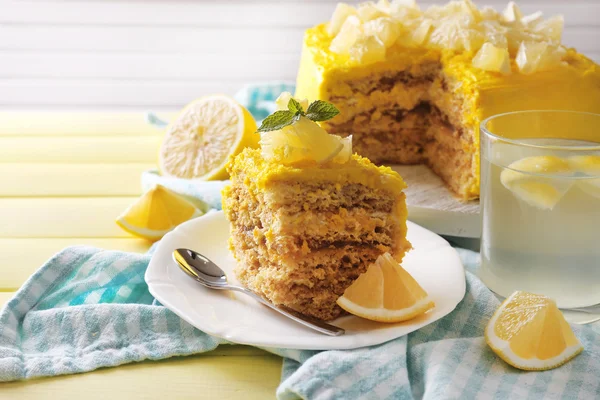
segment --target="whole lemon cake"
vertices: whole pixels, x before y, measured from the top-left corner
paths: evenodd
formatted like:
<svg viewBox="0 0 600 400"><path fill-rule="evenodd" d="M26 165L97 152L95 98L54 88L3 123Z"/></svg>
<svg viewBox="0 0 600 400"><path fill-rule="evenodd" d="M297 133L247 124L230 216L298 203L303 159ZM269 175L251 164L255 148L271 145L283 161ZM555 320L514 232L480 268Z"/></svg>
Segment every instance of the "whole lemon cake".
<svg viewBox="0 0 600 400"><path fill-rule="evenodd" d="M545 19L540 12L525 16L512 1L502 14L490 8L478 9L470 0L456 1L422 10L411 0L392 1L382 0L377 3L369 2L354 7L340 2L329 22L306 30L297 82L296 96L331 101L340 111L340 115L321 124L328 132L344 137L352 135L354 150L376 163L427 164L460 199L467 200L479 197L479 123L487 117L499 113L530 109L555 109L600 112L600 70L597 64L574 50L560 45L564 18L556 16Z"/></svg>
<svg viewBox="0 0 600 400"><path fill-rule="evenodd" d="M313 121L324 121L336 113L335 108L324 102L315 102L310 105L296 100L285 94L277 101L281 109L262 122L261 149L246 149L227 164L232 183L223 191L223 208L231 229L230 247L238 263L235 273L241 283L275 304L286 306L300 313L324 320L334 319L343 311L335 302L353 282L381 255L388 252L399 262L410 246L406 238L407 210L403 190L406 186L400 176L388 167L378 167L365 158L352 153L351 138L344 139L329 134Z"/></svg>

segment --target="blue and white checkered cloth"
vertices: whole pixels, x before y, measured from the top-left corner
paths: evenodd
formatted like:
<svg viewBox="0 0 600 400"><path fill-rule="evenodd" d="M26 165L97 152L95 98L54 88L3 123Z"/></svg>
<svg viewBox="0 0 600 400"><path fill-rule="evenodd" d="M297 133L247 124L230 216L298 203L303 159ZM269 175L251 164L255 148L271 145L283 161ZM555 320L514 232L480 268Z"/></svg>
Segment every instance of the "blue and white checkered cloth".
<svg viewBox="0 0 600 400"><path fill-rule="evenodd" d="M336 399L504 399L510 398L553 399L600 399L600 324L573 327L584 348L584 352L562 367L546 372L523 372L508 366L491 352L483 338L484 328L499 302L474 274L479 262L479 254L467 250L457 249L467 270L467 290L465 298L451 314L407 336L376 346L354 350L312 351L265 349L284 357L281 383L277 391L277 398ZM0 381L7 381L76 373L148 359L160 359L209 351L227 342L199 331L156 302L148 291L144 276L151 254L133 254L81 246L68 248L53 257L32 276L0 312ZM142 177L144 187L159 182L181 193L198 199L210 207L218 208L221 182L194 186L184 181L168 181L149 171ZM260 95L250 94L248 98L259 99Z"/></svg>

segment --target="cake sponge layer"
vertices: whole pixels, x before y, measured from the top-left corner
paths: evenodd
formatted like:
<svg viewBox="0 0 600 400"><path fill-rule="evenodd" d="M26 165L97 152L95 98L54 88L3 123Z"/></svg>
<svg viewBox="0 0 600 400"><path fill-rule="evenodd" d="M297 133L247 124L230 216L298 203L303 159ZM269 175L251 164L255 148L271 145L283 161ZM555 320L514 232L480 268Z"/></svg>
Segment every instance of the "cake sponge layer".
<svg viewBox="0 0 600 400"><path fill-rule="evenodd" d="M310 181L284 179L280 176L273 176L266 182L256 183L262 173L256 169L272 167L266 163L247 165L257 158L246 154L258 150L245 150L229 167L232 184L223 191L223 207L231 228L231 248L238 262L235 273L241 283L275 304L282 304L304 314L327 320L337 317L342 311L335 302L344 291L380 255L389 251L399 262L410 247L406 237L406 207L404 194L400 191L392 191L389 184L376 185L377 180L401 179L386 170L384 174L368 165L366 171L361 171L353 182L351 177L345 181L322 179L314 179ZM339 168L339 165L321 165L322 169ZM298 167L296 173L303 174ZM314 173L310 168L306 173Z"/></svg>

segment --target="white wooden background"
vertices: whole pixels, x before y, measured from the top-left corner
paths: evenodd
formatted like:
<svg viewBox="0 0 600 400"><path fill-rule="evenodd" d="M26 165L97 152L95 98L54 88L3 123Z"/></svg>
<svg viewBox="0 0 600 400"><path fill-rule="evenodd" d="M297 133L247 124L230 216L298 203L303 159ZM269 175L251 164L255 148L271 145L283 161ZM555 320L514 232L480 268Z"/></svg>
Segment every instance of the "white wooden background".
<svg viewBox="0 0 600 400"><path fill-rule="evenodd" d="M336 2L332 0L243 1L105 0L0 0L0 109L34 109L163 109L178 108L194 98L208 93L221 92L232 94L245 82L265 80L294 80L298 64L304 28L329 19ZM541 10L548 16L559 13L565 15L566 23L564 42L600 62L600 0L522 0L520 4L526 13ZM504 8L505 0L475 0L478 4ZM422 7L434 1L421 1Z"/></svg>

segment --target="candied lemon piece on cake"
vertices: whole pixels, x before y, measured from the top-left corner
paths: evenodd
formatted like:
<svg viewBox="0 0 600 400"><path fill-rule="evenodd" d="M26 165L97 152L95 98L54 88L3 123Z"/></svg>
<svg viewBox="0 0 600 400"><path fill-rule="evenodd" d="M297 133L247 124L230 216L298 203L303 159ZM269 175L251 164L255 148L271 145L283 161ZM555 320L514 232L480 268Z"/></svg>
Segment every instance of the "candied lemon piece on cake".
<svg viewBox="0 0 600 400"><path fill-rule="evenodd" d="M509 364L517 368L525 370L545 370L554 368L564 364L580 353L583 348L554 301L544 296L530 293L517 291L507 298L493 315L485 330L485 339L488 344L497 355Z"/></svg>
<svg viewBox="0 0 600 400"><path fill-rule="evenodd" d="M147 192L128 208L116 219L116 223L122 228L128 232L136 236L151 240L157 240L173 229L181 223L204 214L195 205L183 197L171 191L160 185L157 185Z"/></svg>
<svg viewBox="0 0 600 400"><path fill-rule="evenodd" d="M564 159L554 156L535 156L525 158L511 163L507 168L503 170L500 176L501 183L517 197L533 207L545 210L551 210L560 200L572 185L572 181L560 179L560 176L568 176L572 175L572 170L569 164Z"/></svg>
<svg viewBox="0 0 600 400"><path fill-rule="evenodd" d="M216 180L228 178L225 165L229 157L237 154L247 147L257 148L259 136L256 132L256 122L247 110L233 99L223 95L214 95L200 98L187 105L176 119L167 127L165 136L159 151L159 169L162 175L172 177L203 180Z"/></svg>
<svg viewBox="0 0 600 400"><path fill-rule="evenodd" d="M330 135L322 128L302 115L298 121L279 130L263 133L260 142L263 157L267 159L279 158L287 163L293 163L304 160L311 159L321 163L329 161L336 157L344 147L339 137Z"/></svg>
<svg viewBox="0 0 600 400"><path fill-rule="evenodd" d="M497 72L507 75L511 73L510 61L510 57L507 49L503 48L499 48L490 43L485 43L480 49L472 60L473 66L483 70Z"/></svg>
<svg viewBox="0 0 600 400"><path fill-rule="evenodd" d="M363 31L362 24L359 18L354 15L350 15L343 23L338 33L331 42L330 46L330 50L335 53L344 54L348 54L349 50L356 42Z"/></svg>
<svg viewBox="0 0 600 400"><path fill-rule="evenodd" d="M537 22L533 27L534 32L541 34L549 40L558 43L560 43L564 26L564 17L561 15L556 15L546 20Z"/></svg>
<svg viewBox="0 0 600 400"><path fill-rule="evenodd" d="M432 309L435 305L426 292L411 275L398 264L388 252L378 258L367 270L364 274L359 276L337 301L338 305L348 312L366 319L383 322L397 322L411 319Z"/></svg>
<svg viewBox="0 0 600 400"><path fill-rule="evenodd" d="M574 156L567 159L568 163L575 172L585 176L583 179L578 179L575 185L582 189L585 192L595 197L600 198L600 156L594 155L587 155L585 156Z"/></svg>
<svg viewBox="0 0 600 400"><path fill-rule="evenodd" d="M518 23L522 22L523 14L518 6L515 2L511 1L507 4L507 5L502 14L503 17L506 22L514 22Z"/></svg>
<svg viewBox="0 0 600 400"><path fill-rule="evenodd" d="M399 24L390 18L378 18L367 22L363 25L364 33L367 35L373 36L387 48L393 45L399 37L401 31Z"/></svg>
<svg viewBox="0 0 600 400"><path fill-rule="evenodd" d="M364 65L372 64L384 60L386 53L386 48L384 44L374 36L361 35L357 41L349 50L350 56L354 59L359 61Z"/></svg>
<svg viewBox="0 0 600 400"><path fill-rule="evenodd" d="M279 111L265 119L259 129L262 133L260 141L262 157L269 160L275 159L285 164L291 164L303 161L315 161L319 163L325 163L331 161L342 163L348 161L352 154L352 140L351 136L344 138L335 135L331 135L315 122L325 120L337 115L338 111L334 106L324 102L314 102L309 105L307 100L294 99L290 93L285 92L280 95L276 101Z"/></svg>
<svg viewBox="0 0 600 400"><path fill-rule="evenodd" d="M536 72L550 69L555 67L560 63L565 51L563 48L555 46L545 42L534 42L522 41L519 47L515 60L520 72L526 75L532 74Z"/></svg>
<svg viewBox="0 0 600 400"><path fill-rule="evenodd" d="M358 14L357 10L353 7L345 3L338 3L330 20L327 26L327 31L330 36L334 36L338 34L342 26L348 17L352 15L357 16Z"/></svg>

